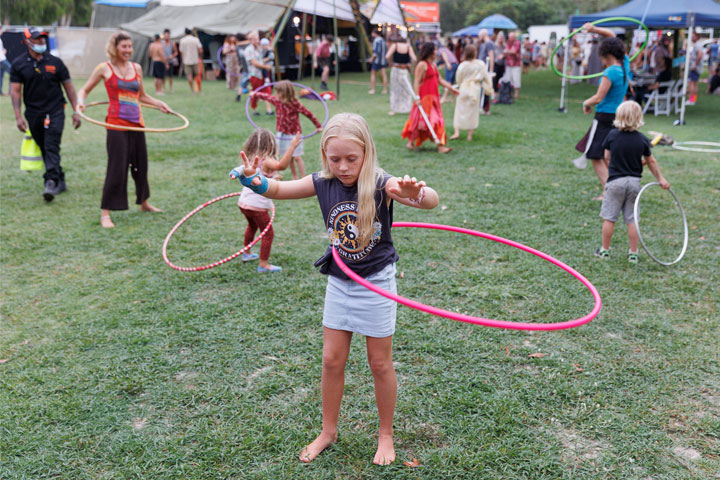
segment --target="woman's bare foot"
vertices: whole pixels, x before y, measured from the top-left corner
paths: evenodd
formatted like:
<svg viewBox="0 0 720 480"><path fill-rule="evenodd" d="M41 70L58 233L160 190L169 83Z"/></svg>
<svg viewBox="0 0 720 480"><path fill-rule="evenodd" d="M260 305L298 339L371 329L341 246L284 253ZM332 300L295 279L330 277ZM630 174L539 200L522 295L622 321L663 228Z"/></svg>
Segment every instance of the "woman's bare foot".
<svg viewBox="0 0 720 480"><path fill-rule="evenodd" d="M437 149L438 153L444 153L442 154L448 153L452 151L452 147L448 147L440 145L439 145Z"/></svg>
<svg viewBox="0 0 720 480"><path fill-rule="evenodd" d="M162 212L164 211L160 209L151 205L146 201L140 205L140 211L143 212Z"/></svg>
<svg viewBox="0 0 720 480"><path fill-rule="evenodd" d="M455 133L450 137L449 138L450 140L454 140L459 138L459 133Z"/></svg>
<svg viewBox="0 0 720 480"><path fill-rule="evenodd" d="M468 134L467 139L467 141L470 141L468 142L472 141L472 134Z"/></svg>
<svg viewBox="0 0 720 480"><path fill-rule="evenodd" d="M411 143L407 143L409 144L406 144L406 148L409 150L413 151L417 151L418 149L419 148L415 146Z"/></svg>
<svg viewBox="0 0 720 480"><path fill-rule="evenodd" d="M104 228L114 228L114 224L111 219L112 218L108 215L102 215L100 219L101 225Z"/></svg>
<svg viewBox="0 0 720 480"><path fill-rule="evenodd" d="M315 440L304 448L300 453L299 460L304 463L309 463L313 460L324 450L337 441L338 436L337 433L333 434L321 432Z"/></svg>
<svg viewBox="0 0 720 480"><path fill-rule="evenodd" d="M388 465L395 461L396 456L393 443L393 435L380 435L378 441L378 448L373 459L373 463L379 465Z"/></svg>

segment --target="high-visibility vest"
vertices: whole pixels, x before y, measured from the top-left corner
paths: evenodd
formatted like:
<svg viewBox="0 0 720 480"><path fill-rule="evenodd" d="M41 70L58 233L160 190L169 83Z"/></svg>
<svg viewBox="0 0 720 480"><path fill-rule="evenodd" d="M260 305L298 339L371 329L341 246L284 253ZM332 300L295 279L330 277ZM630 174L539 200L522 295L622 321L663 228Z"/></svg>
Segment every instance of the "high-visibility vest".
<svg viewBox="0 0 720 480"><path fill-rule="evenodd" d="M39 147L32 137L29 129L25 132L21 147L21 157L20 168L25 171L38 170L42 169L44 164L41 151Z"/></svg>

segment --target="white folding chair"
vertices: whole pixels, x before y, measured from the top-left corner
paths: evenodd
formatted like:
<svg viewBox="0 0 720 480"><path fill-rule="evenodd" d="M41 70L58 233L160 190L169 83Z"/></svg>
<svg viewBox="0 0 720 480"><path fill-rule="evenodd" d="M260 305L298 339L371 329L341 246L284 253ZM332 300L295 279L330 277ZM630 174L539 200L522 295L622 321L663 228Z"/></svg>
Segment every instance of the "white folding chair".
<svg viewBox="0 0 720 480"><path fill-rule="evenodd" d="M672 92L675 81L669 81L667 82L662 82L658 84L658 88L654 90L649 94L645 93L646 103L642 113L645 114L652 104L653 112L655 116L661 114L670 115L672 107ZM665 91L660 92L661 88Z"/></svg>
<svg viewBox="0 0 720 480"><path fill-rule="evenodd" d="M679 79L675 84L672 89L672 94L671 92L672 99L675 105L675 114L680 114L682 109L682 99L683 81Z"/></svg>

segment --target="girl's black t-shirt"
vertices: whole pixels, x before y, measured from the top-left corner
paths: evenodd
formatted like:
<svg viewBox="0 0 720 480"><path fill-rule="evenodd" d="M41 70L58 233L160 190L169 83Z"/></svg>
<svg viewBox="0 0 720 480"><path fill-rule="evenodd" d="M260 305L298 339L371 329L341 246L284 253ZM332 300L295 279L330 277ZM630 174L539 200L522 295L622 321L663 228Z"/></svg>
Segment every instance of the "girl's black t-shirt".
<svg viewBox="0 0 720 480"><path fill-rule="evenodd" d="M643 168L642 163L642 157L651 155L649 140L641 133L637 131L621 131L614 127L608 134L602 145L604 149L609 150L611 154L609 168L608 182L614 179L627 176L641 177Z"/></svg>
<svg viewBox="0 0 720 480"><path fill-rule="evenodd" d="M389 264L397 262L398 258L391 237L391 228L393 216L393 202L388 206L385 185L391 176L383 171L377 182L375 196L376 217L373 224L374 232L370 241L365 243L359 242L359 232L357 226L357 184L350 187L345 186L338 178L326 179L321 177L319 173L313 173L312 178L330 242L325 254L314 265L320 267L320 272L345 280L349 280L332 258L332 248L336 247L343 261L349 268L362 277L366 277L381 270Z"/></svg>

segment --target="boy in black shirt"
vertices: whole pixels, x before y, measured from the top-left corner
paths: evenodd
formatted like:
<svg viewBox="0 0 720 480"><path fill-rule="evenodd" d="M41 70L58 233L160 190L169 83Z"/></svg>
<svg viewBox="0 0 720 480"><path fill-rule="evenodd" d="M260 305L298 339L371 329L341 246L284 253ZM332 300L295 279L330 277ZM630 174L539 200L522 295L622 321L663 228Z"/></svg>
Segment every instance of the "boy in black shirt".
<svg viewBox="0 0 720 480"><path fill-rule="evenodd" d="M616 222L621 210L627 227L630 247L627 261L634 264L638 262L638 237L634 222L634 204L641 187L642 166L646 164L663 189L669 189L670 185L661 173L657 162L650 150L650 144L647 138L636 129L644 124L640 105L633 101L625 101L616 109L615 129L611 130L603 144L605 158L609 163L609 173L604 193L600 216L604 220L602 228L602 246L594 252L596 256L607 259L610 255L610 244Z"/></svg>

